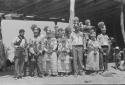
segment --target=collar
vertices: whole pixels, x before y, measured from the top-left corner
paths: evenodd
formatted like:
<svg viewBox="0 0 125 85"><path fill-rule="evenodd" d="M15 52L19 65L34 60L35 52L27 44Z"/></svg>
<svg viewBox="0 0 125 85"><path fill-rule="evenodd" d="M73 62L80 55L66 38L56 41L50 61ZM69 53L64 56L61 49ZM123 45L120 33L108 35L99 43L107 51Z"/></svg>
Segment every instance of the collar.
<svg viewBox="0 0 125 85"><path fill-rule="evenodd" d="M24 36L19 35L18 37L21 39L24 39Z"/></svg>

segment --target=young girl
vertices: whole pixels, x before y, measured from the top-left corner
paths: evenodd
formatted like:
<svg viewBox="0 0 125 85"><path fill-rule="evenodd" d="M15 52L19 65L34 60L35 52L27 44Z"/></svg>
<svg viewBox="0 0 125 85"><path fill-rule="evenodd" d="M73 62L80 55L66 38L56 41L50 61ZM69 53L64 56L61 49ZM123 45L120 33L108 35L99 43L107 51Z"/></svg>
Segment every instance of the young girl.
<svg viewBox="0 0 125 85"><path fill-rule="evenodd" d="M71 44L70 40L68 36L66 38L65 33L63 33L61 38L60 39L58 43L58 55L59 53L58 60L58 71L60 75L61 76L67 75L66 76L71 72L70 58L70 55L69 55L71 48Z"/></svg>
<svg viewBox="0 0 125 85"><path fill-rule="evenodd" d="M94 31L90 36L90 41L89 39L87 47L88 51L87 58L86 66L86 70L90 71L95 72L99 70L99 51L100 47L99 43L96 39L96 34Z"/></svg>
<svg viewBox="0 0 125 85"><path fill-rule="evenodd" d="M51 76L49 75L53 76L57 76L58 72L57 74L57 55L56 51L57 45L57 41L54 34L53 34L51 29L49 26L46 30L46 34L47 34L45 38L44 39L44 49L45 53L44 55L46 62L45 63L46 67L45 65L47 75L48 75Z"/></svg>

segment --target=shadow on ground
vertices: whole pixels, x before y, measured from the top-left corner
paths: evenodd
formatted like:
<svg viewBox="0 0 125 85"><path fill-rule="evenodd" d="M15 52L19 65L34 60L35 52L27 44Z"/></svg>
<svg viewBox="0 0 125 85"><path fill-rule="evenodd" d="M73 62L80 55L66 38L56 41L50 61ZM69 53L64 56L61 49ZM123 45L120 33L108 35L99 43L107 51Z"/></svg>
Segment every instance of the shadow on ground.
<svg viewBox="0 0 125 85"><path fill-rule="evenodd" d="M14 74L14 72L12 71L0 71L0 77L3 76L7 76L8 75L13 76Z"/></svg>

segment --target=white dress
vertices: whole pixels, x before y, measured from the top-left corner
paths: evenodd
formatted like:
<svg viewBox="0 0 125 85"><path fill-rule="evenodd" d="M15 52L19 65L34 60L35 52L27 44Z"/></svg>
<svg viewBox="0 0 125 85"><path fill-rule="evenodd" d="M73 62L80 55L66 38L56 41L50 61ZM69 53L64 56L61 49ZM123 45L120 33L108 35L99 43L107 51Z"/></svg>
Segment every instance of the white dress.
<svg viewBox="0 0 125 85"><path fill-rule="evenodd" d="M71 72L71 62L69 53L71 48L71 39L65 39L64 42L61 42L61 38L58 45L58 50L59 54L58 59L58 72Z"/></svg>
<svg viewBox="0 0 125 85"><path fill-rule="evenodd" d="M56 50L57 46L57 42L56 38L53 38L49 39L45 38L44 41L44 48L45 52L44 56L46 61L45 64L46 62L46 73L49 73L53 75L57 75L57 54L55 50Z"/></svg>
<svg viewBox="0 0 125 85"><path fill-rule="evenodd" d="M86 70L98 71L99 69L99 50L100 46L98 42L98 41L89 40L88 43L88 47L87 45L88 49L88 52L86 66Z"/></svg>

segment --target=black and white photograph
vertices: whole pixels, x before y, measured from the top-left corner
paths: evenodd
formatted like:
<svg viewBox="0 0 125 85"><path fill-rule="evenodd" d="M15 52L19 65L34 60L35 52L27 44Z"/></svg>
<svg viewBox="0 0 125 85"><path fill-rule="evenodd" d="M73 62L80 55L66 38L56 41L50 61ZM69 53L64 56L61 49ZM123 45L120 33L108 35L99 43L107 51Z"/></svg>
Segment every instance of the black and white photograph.
<svg viewBox="0 0 125 85"><path fill-rule="evenodd" d="M125 0L0 0L0 85L46 85L50 84L57 85L63 85L61 84L67 85L69 84L74 85L91 84L114 84L116 85L125 84Z"/></svg>

